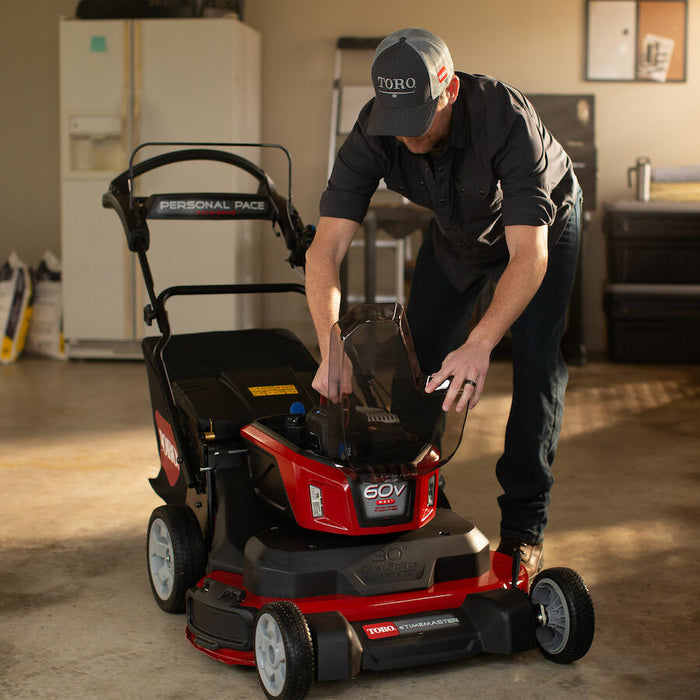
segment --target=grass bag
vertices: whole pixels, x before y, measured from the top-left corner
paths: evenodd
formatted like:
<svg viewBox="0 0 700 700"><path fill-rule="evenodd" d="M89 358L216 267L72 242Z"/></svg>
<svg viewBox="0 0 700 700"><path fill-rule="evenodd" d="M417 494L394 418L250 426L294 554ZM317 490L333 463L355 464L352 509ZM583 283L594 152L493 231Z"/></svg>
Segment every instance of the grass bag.
<svg viewBox="0 0 700 700"><path fill-rule="evenodd" d="M0 361L4 364L14 362L21 354L25 345L28 327L31 319L33 286L29 269L19 258L17 253L13 251L6 262L0 268L0 328L2 328L2 337L0 349Z"/></svg>
<svg viewBox="0 0 700 700"><path fill-rule="evenodd" d="M34 289L33 311L29 327L25 350L28 355L47 357L55 359L66 359L62 322L62 299L61 266L59 259L47 250L33 276Z"/></svg>

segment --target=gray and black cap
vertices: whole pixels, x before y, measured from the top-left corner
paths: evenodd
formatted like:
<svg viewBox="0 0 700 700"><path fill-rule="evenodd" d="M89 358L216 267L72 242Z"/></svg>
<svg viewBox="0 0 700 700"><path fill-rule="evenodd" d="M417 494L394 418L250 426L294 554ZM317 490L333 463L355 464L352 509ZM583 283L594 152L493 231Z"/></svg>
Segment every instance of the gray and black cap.
<svg viewBox="0 0 700 700"><path fill-rule="evenodd" d="M406 28L393 33L380 42L375 53L371 73L376 96L369 116L368 131L369 135L385 135L414 137L422 135L429 129L437 109L439 96L447 86L454 71L451 55L444 41L431 32L418 28Z"/></svg>

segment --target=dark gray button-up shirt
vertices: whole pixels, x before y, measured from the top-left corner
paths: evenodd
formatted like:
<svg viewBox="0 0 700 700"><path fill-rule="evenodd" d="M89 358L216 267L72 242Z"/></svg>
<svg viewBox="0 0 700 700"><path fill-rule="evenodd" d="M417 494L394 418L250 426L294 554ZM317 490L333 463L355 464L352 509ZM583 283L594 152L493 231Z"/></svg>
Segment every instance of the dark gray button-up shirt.
<svg viewBox="0 0 700 700"><path fill-rule="evenodd" d="M365 217L371 197L383 177L389 189L434 212L433 241L437 257L446 275L458 290L462 290L477 271L504 263L509 258L503 228L509 225L549 226L549 247L556 243L567 221L578 187L569 157L541 122L532 105L519 91L487 76L458 73L461 89L453 108L448 145L438 152L426 155L411 154L395 137L368 136L366 127L371 101L363 108L353 129L340 149L326 190L321 197L320 215L362 221Z"/></svg>

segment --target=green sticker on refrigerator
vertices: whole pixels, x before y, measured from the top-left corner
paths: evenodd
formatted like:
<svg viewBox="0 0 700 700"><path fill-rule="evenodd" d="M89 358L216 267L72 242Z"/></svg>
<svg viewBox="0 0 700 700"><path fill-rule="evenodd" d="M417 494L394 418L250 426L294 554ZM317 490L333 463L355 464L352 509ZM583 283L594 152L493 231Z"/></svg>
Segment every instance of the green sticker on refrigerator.
<svg viewBox="0 0 700 700"><path fill-rule="evenodd" d="M90 43L90 52L106 52L107 48L106 36L102 35L92 35Z"/></svg>

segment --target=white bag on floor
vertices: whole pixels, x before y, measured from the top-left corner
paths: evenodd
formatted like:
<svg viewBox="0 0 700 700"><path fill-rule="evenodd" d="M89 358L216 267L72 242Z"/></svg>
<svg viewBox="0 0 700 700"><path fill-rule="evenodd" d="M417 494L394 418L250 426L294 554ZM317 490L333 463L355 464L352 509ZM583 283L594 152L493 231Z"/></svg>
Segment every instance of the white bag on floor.
<svg viewBox="0 0 700 700"><path fill-rule="evenodd" d="M25 350L27 354L58 359L66 359L62 322L62 299L61 266L59 259L47 250L34 274L34 293L33 310L27 338Z"/></svg>
<svg viewBox="0 0 700 700"><path fill-rule="evenodd" d="M6 262L0 268L0 327L2 331L2 336L0 350L0 362L6 364L15 361L21 354L24 348L32 311L32 283L29 269L19 258L17 253L13 251Z"/></svg>

